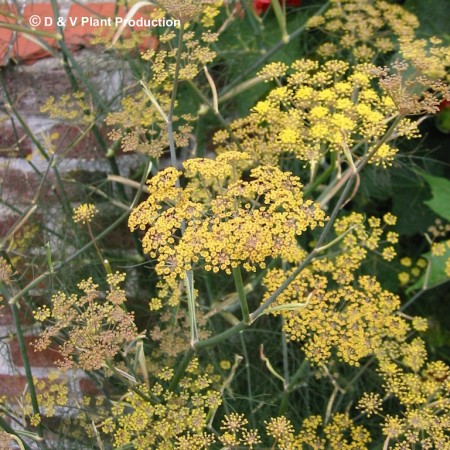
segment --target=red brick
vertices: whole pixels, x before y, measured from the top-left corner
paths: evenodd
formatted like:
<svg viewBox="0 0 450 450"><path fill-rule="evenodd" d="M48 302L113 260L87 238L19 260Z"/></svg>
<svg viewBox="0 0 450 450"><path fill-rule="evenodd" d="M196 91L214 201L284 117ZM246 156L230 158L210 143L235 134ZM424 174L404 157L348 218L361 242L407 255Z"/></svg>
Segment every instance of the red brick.
<svg viewBox="0 0 450 450"><path fill-rule="evenodd" d="M11 41L13 37L13 31L6 28L0 27L0 66L6 64L6 59L10 51L10 47ZM16 14L16 9L13 5L7 4L0 4L0 21L8 23L15 23L15 19L9 16Z"/></svg>
<svg viewBox="0 0 450 450"><path fill-rule="evenodd" d="M79 388L82 394L89 395L87 396L93 395L97 395L100 393L99 388L91 379L87 378L81 378L79 381Z"/></svg>
<svg viewBox="0 0 450 450"><path fill-rule="evenodd" d="M29 205L35 197L41 182L41 177L34 173L26 172L16 169L6 167L4 168L0 168L0 180L1 196L3 200L16 206L20 207L20 205ZM40 192L39 201L44 200L48 202L55 202L52 180L54 176L49 174Z"/></svg>
<svg viewBox="0 0 450 450"><path fill-rule="evenodd" d="M41 247L44 243L43 230L41 229L40 222L42 218L35 209L33 214L29 216L27 221L22 223L15 231L13 235L8 238L10 239L14 239L14 244L11 246L16 249L24 250L34 246ZM0 237L5 237L12 228L22 219L18 214L11 215L7 215L0 219ZM7 199L6 192L9 189L6 183L0 187L4 191L3 199ZM15 205L19 205L19 201L15 201ZM3 173L0 169L0 175ZM21 281L26 283L26 280ZM16 266L15 270L18 270Z"/></svg>
<svg viewBox="0 0 450 450"><path fill-rule="evenodd" d="M26 377L21 375L0 375L0 395L4 395L8 397L18 397L22 395L27 384Z"/></svg>
<svg viewBox="0 0 450 450"><path fill-rule="evenodd" d="M84 137L77 141L81 135L80 128L73 126L62 124L54 125L50 130L50 135L55 135L59 136L52 140L52 143L55 147L59 156L74 158L93 159L105 158L105 153L99 146L97 140L92 132L87 133ZM78 142L74 145L72 144L76 141Z"/></svg>
<svg viewBox="0 0 450 450"><path fill-rule="evenodd" d="M29 118L33 116L46 117L47 119L48 115L41 112L41 108L51 95L57 99L63 95L71 92L71 85L62 65L54 59L48 59L32 67L16 66L10 66L4 73L7 89L14 105L25 121L32 128ZM47 131L47 125L44 121L41 128L41 124L36 123L43 132ZM42 137L40 132L35 133L36 138L42 141Z"/></svg>
<svg viewBox="0 0 450 450"><path fill-rule="evenodd" d="M92 38L100 31L98 27L87 24L81 25L81 17L106 18L114 18L116 5L113 1L109 3L91 3L84 5L72 4L66 22L64 33L66 44L73 47L90 45ZM48 51L25 37L23 33L18 33L15 39L13 31L5 28L0 28L0 66L6 64L8 56L14 59L28 63L49 56ZM29 20L31 16L36 15L42 19L41 23L31 28L56 34L56 29L52 5L49 3L27 4L23 12L23 17L19 18L14 7L7 5L0 5L0 21L8 23L22 23L24 27L29 27ZM149 35L146 27L135 26L135 31L144 31L139 47L142 49L153 48L157 47L157 39L153 36ZM134 19L149 17L149 12L152 8L145 7L136 12ZM52 38L42 38L52 48L58 48L58 42ZM111 37L115 29L111 26L105 28L103 35ZM124 18L128 11L123 7L119 7L116 15ZM46 25L45 17L52 18L51 24ZM128 36L130 31L125 29L122 36Z"/></svg>
<svg viewBox="0 0 450 450"><path fill-rule="evenodd" d="M33 199L40 183L35 174L26 174L20 170L8 168L0 168L0 176L2 191L2 199L17 206L19 204L29 204Z"/></svg>
<svg viewBox="0 0 450 450"><path fill-rule="evenodd" d="M28 358L31 366L38 367L56 367L55 362L61 358L61 356L55 348L51 348L41 351L35 351L34 345L33 345L37 338L35 337L25 337ZM17 338L15 338L9 342L10 350L12 361L16 366L23 366L23 362Z"/></svg>
<svg viewBox="0 0 450 450"><path fill-rule="evenodd" d="M45 17L49 17L53 18L53 9L50 3L32 3L26 5L23 14L24 22L28 24L30 17L36 15L43 19L40 25L33 28L40 30L56 34L57 30L55 24L46 25L44 19ZM49 56L48 52L40 46L29 40L22 34L19 34L17 41L17 51L16 55L18 60L29 63L41 58ZM57 48L57 44L55 39L47 38L42 39L53 48Z"/></svg>
<svg viewBox="0 0 450 450"><path fill-rule="evenodd" d="M32 3L25 6L22 17L0 16L0 19L9 23L16 23L21 22L22 26L32 29L35 29L52 33L56 33L56 25L46 25L44 17L53 17L53 10L50 3L39 3L41 4ZM39 45L27 39L23 33L17 33L17 36L13 43L11 50L11 57L20 61L32 62L43 57L48 56L48 52ZM1 29L0 36L0 61L4 60L7 51L12 41L13 35L11 31L6 29ZM34 15L42 18L42 22L37 27L31 27L28 20ZM57 44L55 39L44 37L43 40L52 47L56 48ZM15 11L11 8L5 13L15 15Z"/></svg>
<svg viewBox="0 0 450 450"><path fill-rule="evenodd" d="M21 325L25 327L30 325L34 323L34 321L31 310L28 305L22 305L19 309L19 318ZM14 321L12 315L11 309L9 305L4 305L4 307L0 309L0 326L10 326L14 327Z"/></svg>

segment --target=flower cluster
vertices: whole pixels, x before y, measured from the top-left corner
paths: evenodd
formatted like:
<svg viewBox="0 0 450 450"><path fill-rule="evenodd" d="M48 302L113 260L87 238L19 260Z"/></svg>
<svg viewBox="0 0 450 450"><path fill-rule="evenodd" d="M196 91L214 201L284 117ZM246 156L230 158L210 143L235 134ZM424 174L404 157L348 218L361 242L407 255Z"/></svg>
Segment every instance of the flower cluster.
<svg viewBox="0 0 450 450"><path fill-rule="evenodd" d="M36 390L41 413L44 417L54 417L57 413L57 408L67 406L69 402L69 389L68 378L64 379L58 372L54 371L49 373L48 379L43 379L33 378L34 386ZM31 398L28 390L21 402L23 408L22 413L33 418L34 415ZM35 420L40 420L40 417L34 417Z"/></svg>
<svg viewBox="0 0 450 450"><path fill-rule="evenodd" d="M189 350L190 346L189 342L190 326L188 319L184 310L180 309L174 313L172 308L169 310L162 310L158 317L158 324L154 326L150 332L150 337L153 342L154 347L153 354L159 360L164 360L173 358ZM152 310L152 303L158 303L158 309L162 309L164 304L170 307L178 306L181 298L181 294L184 290L182 284L178 283L177 289L173 292L167 289L161 289L158 293L158 297L153 298L150 304L150 310ZM206 328L206 320L200 310L196 314L198 330L198 336L200 340L205 339L211 334ZM165 295L169 292L172 295Z"/></svg>
<svg viewBox="0 0 450 450"><path fill-rule="evenodd" d="M82 223L86 224L91 222L97 212L95 205L85 203L74 209L73 218L74 222L77 223L81 222Z"/></svg>
<svg viewBox="0 0 450 450"><path fill-rule="evenodd" d="M109 134L109 138L113 141L120 141L122 150L126 152L135 151L158 159L168 147L168 138L165 121L155 106L151 103L143 92L131 96L126 96L121 103L121 110L108 113L106 120L106 124L115 127ZM189 115L183 115L180 117L175 116L173 120L176 124L176 131L174 134L175 143L177 147L184 147L188 145L189 141L189 136L192 130L190 123L193 118ZM168 99L167 92L159 93L157 90L154 94L160 106L164 109L168 109Z"/></svg>
<svg viewBox="0 0 450 450"><path fill-rule="evenodd" d="M433 79L426 75L420 75L416 73L412 76L407 75L410 65L404 61L397 61L388 68L387 67L374 69L373 73L377 75L380 79L380 85L388 94L402 115L407 115L427 113L434 114L438 112L443 99L450 99L450 89L448 85L441 81Z"/></svg>
<svg viewBox="0 0 450 450"><path fill-rule="evenodd" d="M79 125L89 125L93 120L93 116L90 115L88 103L86 96L83 92L76 92L70 95L63 95L57 100L53 97L49 97L40 110L44 113L48 113L51 118L54 119L62 120Z"/></svg>
<svg viewBox="0 0 450 450"><path fill-rule="evenodd" d="M225 416L221 425L222 434L219 438L222 444L229 447L238 446L245 446L248 448L252 449L254 445L261 443L261 439L258 430L254 429L248 430L246 426L248 421L243 414L233 413Z"/></svg>
<svg viewBox="0 0 450 450"><path fill-rule="evenodd" d="M129 223L131 230L139 229L147 231L142 241L144 251L157 260L156 272L168 279L175 279L184 276L184 272L191 269L197 264L202 264L205 270L216 272L220 270L229 273L240 264L248 271L254 271L258 267L264 267L268 257L280 257L296 262L302 254L297 242L297 237L307 230L324 224L325 214L316 203L303 200L300 182L298 178L275 167L260 166L251 170L249 182L241 178L239 166L246 158L243 153L231 152L219 156L216 160L192 159L184 163L186 177L189 181L185 188L178 187L177 182L182 173L173 168L164 169L148 182L150 196L131 213Z"/></svg>
<svg viewBox="0 0 450 450"><path fill-rule="evenodd" d="M397 343L391 342L382 349L378 356L380 363L379 372L383 380L384 399L394 397L400 406L398 414L385 414L383 407L383 401L378 393L365 393L359 401L358 406L367 416L374 415L382 418L381 428L386 438L385 443L390 444L389 448L401 449L420 444L420 448L426 449L437 448L447 448L450 444L450 410L448 406L450 398L450 367L441 361L428 362L428 355L423 341L418 337L409 342Z"/></svg>
<svg viewBox="0 0 450 450"><path fill-rule="evenodd" d="M402 39L399 44L401 56L417 71L416 75L424 75L432 79L441 79L450 82L450 75L447 69L450 64L450 47L444 44L441 38L432 37L428 40L415 38L411 38L407 39Z"/></svg>
<svg viewBox="0 0 450 450"><path fill-rule="evenodd" d="M215 56L215 52L209 48L211 44L217 40L218 36L210 32L203 32L198 39L194 31L188 31L183 36L183 40L185 47L185 51L181 55L181 66L179 76L179 80L191 80L196 76L201 68L212 61ZM161 50L149 50L142 55L142 59L151 63L152 71L152 76L149 83L152 88L161 85L174 78L175 68L174 59L177 53L173 50ZM162 38L164 42L173 40L176 36L174 32L170 32Z"/></svg>
<svg viewBox="0 0 450 450"><path fill-rule="evenodd" d="M308 27L318 29L324 32L329 40L317 47L317 53L324 58L328 58L343 54L357 62L375 61L377 57L395 51L398 39L411 40L414 36L415 30L420 25L417 17L399 5L377 0L331 0L329 8L321 15L313 16L308 22Z"/></svg>
<svg viewBox="0 0 450 450"><path fill-rule="evenodd" d="M281 312L285 320L284 328L291 340L302 342L302 348L309 360L317 364L328 363L333 356L351 365L359 365L362 358L373 354L382 347L386 338L403 340L410 328L405 320L395 314L400 305L399 297L381 288L380 284L372 277L362 276L358 278L356 286L346 285L334 289L329 285L325 276L311 274L310 270L305 270L299 278L293 282L279 298L278 303L287 307L291 304L295 305L299 303L304 307ZM273 270L266 277L265 282L271 293L291 274Z"/></svg>
<svg viewBox="0 0 450 450"><path fill-rule="evenodd" d="M378 281L373 277L364 275L356 276L367 256L368 251L379 251L382 244L383 234L388 242L395 243L399 237L393 231L385 232L380 219L373 217L368 219L369 229L363 224L364 219L361 214L353 213L336 221L334 228L338 235L344 235L339 245L340 250L335 256L320 258L313 262L310 268L305 269L278 297L275 304L284 308L274 310L272 314L281 314L284 318L284 328L291 340L303 342L303 350L308 358L316 364L328 363L333 355L351 365L359 365L361 359L378 351L383 346L385 339L403 340L410 328L406 320L395 314L401 303L399 297L383 289ZM263 300L276 290L292 272L279 269L271 269L265 277L264 282L268 290ZM390 260L395 254L395 249L389 245L380 252L385 259ZM383 219L384 225L395 224L395 217L387 213ZM290 309L289 305L297 305Z"/></svg>
<svg viewBox="0 0 450 450"><path fill-rule="evenodd" d="M222 0L216 1L218 0L161 0L159 3L162 8L173 17L183 22L186 22L193 19L201 13L206 14L210 17L214 17L214 10L222 5Z"/></svg>
<svg viewBox="0 0 450 450"><path fill-rule="evenodd" d="M49 347L54 339L63 341L58 350L63 358L57 362L63 368L79 367L85 370L94 370L102 368L109 361L126 345L137 338L137 334L133 313L127 313L123 306L126 300L125 291L118 285L125 277L112 274L107 276L110 289L104 296L90 278L79 283L78 287L84 295L66 294L60 291L52 297L52 309L46 306L40 307L33 312L37 321L49 320L53 323L46 327L35 344L36 350L42 350Z"/></svg>
<svg viewBox="0 0 450 450"><path fill-rule="evenodd" d="M13 274L11 267L6 260L2 257L0 257L0 282L2 282L6 284L11 284L11 277Z"/></svg>
<svg viewBox="0 0 450 450"><path fill-rule="evenodd" d="M178 80L191 80L196 77L200 69L212 61L216 53L209 48L217 39L217 35L207 31L203 32L198 38L193 31L188 31L183 34L183 44L184 51L179 55L181 60L177 61L177 49L171 48L171 43L176 40L176 32L170 31L160 37L161 46L157 50L151 49L142 54L142 59L151 66L151 74L146 84L147 92L139 92L122 98L120 111L109 112L105 122L115 128L108 134L111 140L121 142L121 146L124 151L136 151L157 158L161 157L169 145L169 140L166 120L161 112L167 115L170 107L173 82L177 71ZM172 118L174 129L173 137L177 148L187 147L191 136L193 116L189 114L175 114ZM153 97L153 102L148 98L149 91ZM191 6L196 6L193 2ZM213 8L213 4L208 7Z"/></svg>
<svg viewBox="0 0 450 450"><path fill-rule="evenodd" d="M179 383L180 388L178 392L168 390L168 383L173 375L173 370L168 368L161 370L150 388L145 385L137 386L137 391L130 391L118 402L113 406L113 416L105 418L101 426L104 433L113 434L115 448L132 444L136 450L146 450L150 448L173 449L207 449L216 440L213 434L204 432L208 421L207 416L208 411L217 409L222 402L220 392L214 385L217 377L212 373L211 368L204 373L199 369L198 360L193 360L188 368L187 373Z"/></svg>
<svg viewBox="0 0 450 450"><path fill-rule="evenodd" d="M341 413L337 413L332 416L330 423L324 423L323 419L319 416L314 415L309 417L303 421L301 429L295 442L298 446L292 448L309 448L318 450L326 448L332 450L346 449L347 450L361 450L368 449L371 442L371 437L369 432L363 425L355 425L348 414Z"/></svg>
<svg viewBox="0 0 450 450"><path fill-rule="evenodd" d="M402 286L406 285L418 279L418 277L422 274L424 270L427 266L427 261L423 258L419 258L414 264L410 257L404 257L400 259L401 269L398 274L398 280Z"/></svg>
<svg viewBox="0 0 450 450"><path fill-rule="evenodd" d="M0 431L0 449L8 449L12 447L13 436L10 434L4 431Z"/></svg>
<svg viewBox="0 0 450 450"><path fill-rule="evenodd" d="M352 160L379 146L376 156L370 162L384 166L391 165L397 150L388 143L379 144L380 139L385 135L391 119L397 115L396 105L389 95L381 94L372 86L376 75L374 71L375 67L367 64L350 68L348 62L337 60L331 60L320 66L317 61L307 60L298 60L288 68L285 64L275 63L270 64L259 74L268 80L286 76L286 84L272 89L265 100L258 102L247 117L234 121L230 126L232 137L228 131L217 132L214 139L219 153L231 150L243 150L253 160L264 163L277 164L281 158L288 159L294 157L313 167L329 153L336 153L345 160ZM417 137L418 133L417 124L406 118L400 121L395 130L395 136Z"/></svg>

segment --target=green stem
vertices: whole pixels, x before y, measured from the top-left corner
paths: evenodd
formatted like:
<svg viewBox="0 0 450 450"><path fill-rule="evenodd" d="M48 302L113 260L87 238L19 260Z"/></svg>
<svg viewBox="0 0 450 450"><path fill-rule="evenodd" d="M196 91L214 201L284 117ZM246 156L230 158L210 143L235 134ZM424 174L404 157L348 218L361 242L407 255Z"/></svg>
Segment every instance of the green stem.
<svg viewBox="0 0 450 450"><path fill-rule="evenodd" d="M22 328L20 321L18 308L16 303L11 304L11 309L20 351L27 381L32 407L34 415L40 415L39 405L34 383L26 345ZM41 421L37 427L37 432L42 441L38 443L39 447L44 449L47 448L44 439L44 431Z"/></svg>
<svg viewBox="0 0 450 450"><path fill-rule="evenodd" d="M278 415L284 415L287 409L290 394L299 380L304 376L307 371L309 367L309 360L305 359L292 377L289 383L286 387L283 393L280 404L279 411Z"/></svg>
<svg viewBox="0 0 450 450"><path fill-rule="evenodd" d="M191 270L186 271L185 281L187 294L188 308L189 324L190 322L191 339L190 343L192 348L198 341L198 332L196 316L196 310L194 288L194 284L193 271Z"/></svg>
<svg viewBox="0 0 450 450"><path fill-rule="evenodd" d="M296 38L305 31L306 27L306 23L300 27L288 36L286 41L282 39L270 49L261 57L251 65L247 69L243 71L241 75L236 78L233 82L228 84L226 88L221 92L219 97L221 97L232 89L241 82L241 80L245 79L249 73L251 73L257 69L269 59L273 55L279 50L287 44ZM327 9L329 5L329 0L315 13L314 17L320 15Z"/></svg>
<svg viewBox="0 0 450 450"><path fill-rule="evenodd" d="M101 263L105 270L106 274L111 273L109 272L107 264L110 264L104 261L106 261L103 257L98 246L97 241L92 232L92 230L89 222L86 223L88 230L89 234L93 245L99 258Z"/></svg>
<svg viewBox="0 0 450 450"><path fill-rule="evenodd" d="M282 326L281 331L282 357L283 355L283 377L285 381L285 383L289 384L290 382L289 367L288 348L288 344L285 330L284 329L284 317L281 315Z"/></svg>
<svg viewBox="0 0 450 450"><path fill-rule="evenodd" d="M0 419L0 428L7 433L8 433L19 438L20 440L20 438L17 433L17 431L12 428L1 416ZM27 444L22 441L23 448L26 450L31 450L31 449Z"/></svg>
<svg viewBox="0 0 450 450"><path fill-rule="evenodd" d="M289 41L289 35L287 32L286 21L286 17L285 2L283 2L283 8L280 4L278 0L271 0L271 4L274 10L277 21L280 28L282 37L281 39L284 43L288 43Z"/></svg>
<svg viewBox="0 0 450 450"><path fill-rule="evenodd" d="M44 280L49 276L57 272L70 262L92 246L93 242L91 241L84 246L69 257L64 261L53 267L53 271L47 271L43 273L32 281L15 295L10 299L9 303L14 304L23 296L30 290L35 286ZM94 240L99 240L105 236L118 226L129 215L129 211L128 211L122 215L114 222L97 236Z"/></svg>
<svg viewBox="0 0 450 450"><path fill-rule="evenodd" d="M304 187L303 191L304 193L304 197L307 198L315 191L315 189L327 179L335 169L334 164L330 164L324 172L313 181Z"/></svg>
<svg viewBox="0 0 450 450"><path fill-rule="evenodd" d="M155 395L153 399L151 397L144 393L139 389L135 386L124 376L111 364L107 364L108 369L110 370L128 386L128 388L138 395L141 398L145 401L151 404L152 403L161 403L161 402Z"/></svg>
<svg viewBox="0 0 450 450"><path fill-rule="evenodd" d="M178 45L175 64L174 78L169 110L167 118L167 130L168 134L171 163L173 167L177 168L177 158L176 154L174 137L173 126L173 119L178 86L181 61L182 45L183 41L184 29L184 22L182 22L180 27L178 39ZM177 183L179 187L179 181L177 178Z"/></svg>
<svg viewBox="0 0 450 450"><path fill-rule="evenodd" d="M225 331L209 338L198 342L194 346L196 350L198 350L216 345L224 341L249 327L249 325L243 322L239 322L239 323Z"/></svg>
<svg viewBox="0 0 450 450"><path fill-rule="evenodd" d="M181 362L169 385L169 389L170 391L174 391L177 387L179 383L191 361L195 353L195 350L191 348L185 354L182 361Z"/></svg>
<svg viewBox="0 0 450 450"><path fill-rule="evenodd" d="M238 267L232 269L235 284L239 300L242 313L243 319L242 319L244 323L250 325L251 323L250 314L245 291L241 274L240 267Z"/></svg>
<svg viewBox="0 0 450 450"><path fill-rule="evenodd" d="M354 173L350 178L341 195L337 203L329 220L317 242L315 249L313 249L305 259L271 296L250 315L251 323L260 317L264 312L277 298L292 282L311 261L313 260L317 253L316 249L320 247L330 231L336 219L341 207L346 200L348 193L349 193L356 175ZM197 342L194 347L197 350L219 344L220 343L235 335L250 326L248 324L242 321L225 331L217 335L202 341Z"/></svg>
<svg viewBox="0 0 450 450"><path fill-rule="evenodd" d="M250 365L250 360L245 341L243 332L239 333L245 361L245 366L247 382L247 387L248 399L249 403L252 426L254 429L256 426L256 422L255 418L253 402L254 402L254 398L252 390L252 381Z"/></svg>

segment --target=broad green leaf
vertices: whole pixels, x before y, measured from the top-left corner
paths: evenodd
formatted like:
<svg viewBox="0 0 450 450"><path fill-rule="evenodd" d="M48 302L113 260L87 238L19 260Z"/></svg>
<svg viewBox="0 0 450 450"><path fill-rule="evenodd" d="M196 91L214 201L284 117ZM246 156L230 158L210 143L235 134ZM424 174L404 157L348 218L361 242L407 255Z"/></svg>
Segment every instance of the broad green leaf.
<svg viewBox="0 0 450 450"><path fill-rule="evenodd" d="M425 202L434 212L443 218L450 222L450 180L444 179L446 178L432 176L427 174L423 174L423 178L427 181L432 191L432 199Z"/></svg>
<svg viewBox="0 0 450 450"><path fill-rule="evenodd" d="M430 188L427 183L421 175L409 170L399 168L392 171L392 186L391 190L392 204L392 213L398 217L398 221L396 226L395 231L405 236L411 236L417 234L423 234L434 222L435 218L435 214L425 202L430 198Z"/></svg>
<svg viewBox="0 0 450 450"><path fill-rule="evenodd" d="M436 117L436 128L443 133L449 134L450 132L450 109L449 107L445 107Z"/></svg>
<svg viewBox="0 0 450 450"><path fill-rule="evenodd" d="M450 277L446 274L445 269L447 261L450 259L450 240L445 242L446 246L446 252L441 256L434 256L429 252L421 256L426 259L427 259L430 265L429 269L423 273L421 277L411 286L408 288L407 293L421 289L425 287L428 289L435 287L450 280ZM427 282L426 286L423 285Z"/></svg>
<svg viewBox="0 0 450 450"><path fill-rule="evenodd" d="M420 22L419 30L424 34L428 36L435 35L448 40L449 26L448 18L450 17L450 2L443 0L407 0L404 6L410 11L416 15Z"/></svg>

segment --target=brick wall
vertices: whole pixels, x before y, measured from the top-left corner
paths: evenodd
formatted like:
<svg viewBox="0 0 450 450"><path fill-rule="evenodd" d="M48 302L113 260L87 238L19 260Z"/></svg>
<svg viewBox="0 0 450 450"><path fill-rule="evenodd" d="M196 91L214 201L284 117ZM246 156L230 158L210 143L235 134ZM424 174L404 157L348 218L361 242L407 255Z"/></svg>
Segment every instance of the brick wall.
<svg viewBox="0 0 450 450"><path fill-rule="evenodd" d="M103 179L110 171L110 165L104 151L100 148L92 130L80 138L80 128L75 124L51 119L40 110L49 96L60 97L70 91L70 83L63 68L57 42L53 39L45 39L52 51L47 52L24 36L0 25L0 68L10 99L6 95L4 89L0 87L0 241L18 224L22 213L31 205L39 189L39 202L45 201L50 210L57 203L58 187L53 169L47 172L44 182L42 175L47 171L48 163L39 150L39 144L48 151L50 138L55 151L54 163L61 178L63 187L73 204L80 200L82 193L77 179ZM135 81L126 66L111 53L105 52L103 48L90 45L93 29L89 27L67 26L64 33L66 42L74 53L76 62L88 76L90 82L101 97L106 100L120 97L123 87ZM0 396L7 395L12 401L22 396L26 388L26 377L9 306L5 306L0 313ZM22 324L25 331L29 357L34 375L45 379L59 356L55 350L36 353L31 345L37 332L29 309L22 298L19 303ZM7 3L0 4L0 22L15 23L8 14L21 15L25 28L33 14L43 17L53 17L51 3L35 0L24 4L19 10ZM95 1L81 6L69 1L59 2L59 12L64 18L91 15L95 17L111 17L114 13L114 2ZM26 250L42 256L44 244L50 241L54 255L58 254L59 244L53 235L47 234L43 229L34 232ZM140 164L140 157L135 154L118 154L116 158L122 175L127 176ZM93 383L76 373L71 373L69 382L74 392L83 391L89 394L95 390ZM44 219L47 227L58 227L57 209L50 221L38 208L19 233L26 234L27 228ZM35 29L56 32L55 27L42 24ZM124 233L119 233L112 239L116 246L124 239ZM31 280L36 274L28 268L25 277ZM27 137L26 128L36 137L37 142ZM106 130L100 126L100 131L106 140ZM155 45L154 41L147 41L143 45ZM30 295L40 296L38 289ZM118 13L123 16L125 12L122 8ZM24 121L22 125L18 116Z"/></svg>

